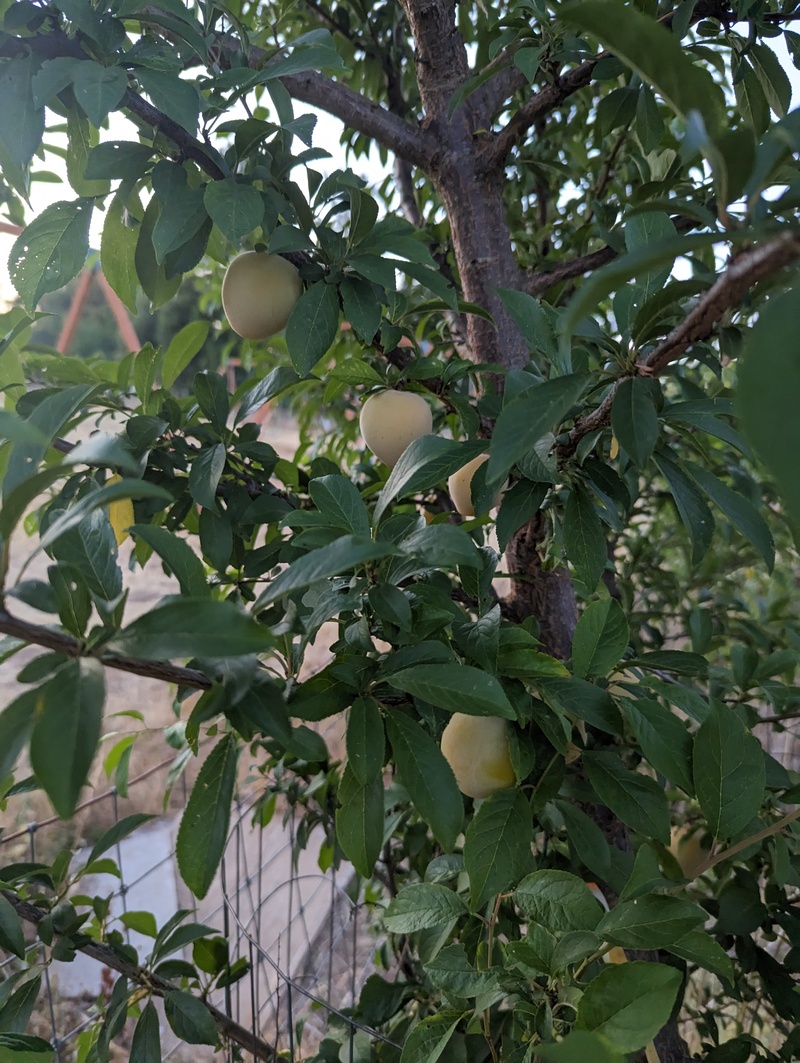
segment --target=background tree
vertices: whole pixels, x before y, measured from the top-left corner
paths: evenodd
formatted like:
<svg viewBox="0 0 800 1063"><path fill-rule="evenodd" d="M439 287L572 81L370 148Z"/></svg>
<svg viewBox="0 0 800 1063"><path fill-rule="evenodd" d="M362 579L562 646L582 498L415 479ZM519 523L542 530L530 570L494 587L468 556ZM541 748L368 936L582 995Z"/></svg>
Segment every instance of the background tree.
<svg viewBox="0 0 800 1063"><path fill-rule="evenodd" d="M33 685L0 715L0 777L8 775L29 741L32 772L63 817L74 809L100 734L106 667L138 672L204 692L186 720L186 742L216 737L184 816L177 850L183 879L202 898L221 855L238 747L248 743L306 811L364 877L384 884L408 993L384 1022L408 1059L612 1059L643 1051L662 1060L792 1059L798 1054L797 779L758 741L793 718L798 641L793 533L799 515L795 268L798 124L789 80L768 43L779 36L797 54L791 6L766 1L623 5L611 0L483 5L442 0L251 5L6 4L0 48L0 161L15 218L37 153L47 152L46 113L68 128L71 197L36 217L11 251L10 273L28 312L84 265L91 212L103 209L102 269L131 309L141 288L155 307L174 299L185 272L222 269L242 247L265 248L296 265L305 286L280 344L252 344L258 371L232 398L217 375L197 374L188 400L169 392L208 334L200 322L79 384L20 393L26 322L14 316L4 346L10 401L4 413L3 573L7 573L14 529L34 503L51 583L13 590L51 618L45 627L0 612L0 632L48 648ZM39 922L44 942L116 950L123 1005L135 976L119 936L91 911L64 907L70 876L63 867L44 892L23 868L4 880L0 945L21 952L17 914ZM516 786L466 801L437 743L454 712L504 721ZM430 403L434 430L411 443L391 472L358 448L355 412L372 389L389 386ZM133 497L135 559L174 571L183 594L128 624L108 505ZM349 169L322 177L312 118L297 105L312 104L339 117L356 158L373 143L394 160L394 183L372 191ZM300 461L281 461L248 418L261 404L292 393L304 435ZM456 524L443 486L449 476L485 452L470 488L474 516ZM304 652L327 619L339 623L332 665L298 683ZM337 763L307 724L347 710L347 762ZM114 411L121 431L71 449L71 426L101 411ZM133 118L139 138L99 144L97 131L115 109ZM693 831L704 850L679 864L668 850L672 824ZM739 1002L746 1017L739 1038L715 1023L712 999ZM91 1054L102 1060L115 1017L110 1012ZM208 976L183 972L183 988L200 991ZM597 882L611 908L606 915L585 881ZM142 1030L152 1015L137 990ZM495 523L486 513L505 484Z"/></svg>

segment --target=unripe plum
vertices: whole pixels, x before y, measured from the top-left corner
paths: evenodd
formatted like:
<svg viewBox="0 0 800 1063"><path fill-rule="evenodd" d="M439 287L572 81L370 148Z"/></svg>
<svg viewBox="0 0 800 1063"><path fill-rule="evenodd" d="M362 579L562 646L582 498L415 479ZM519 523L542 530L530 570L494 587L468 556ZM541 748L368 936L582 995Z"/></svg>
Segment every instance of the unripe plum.
<svg viewBox="0 0 800 1063"><path fill-rule="evenodd" d="M360 418L360 430L367 446L386 465L393 467L411 442L432 432L433 424L431 408L421 395L411 392L387 390L369 397L362 407Z"/></svg>
<svg viewBox="0 0 800 1063"><path fill-rule="evenodd" d="M302 294L303 285L297 268L280 256L248 251L237 256L229 263L222 285L222 303L228 322L236 333L245 339L265 339L282 330L286 325L292 310Z"/></svg>
<svg viewBox="0 0 800 1063"><path fill-rule="evenodd" d="M516 779L509 752L507 722L504 718L476 716L454 713L444 730L441 742L442 753L452 769L461 792L473 798L485 798L498 791L514 786Z"/></svg>
<svg viewBox="0 0 800 1063"><path fill-rule="evenodd" d="M466 518L475 516L471 492L473 477L480 466L489 459L489 454L484 454L477 457L452 474L448 480L448 490L452 501L458 513ZM495 497L491 508L495 508L500 504L502 493L498 492Z"/></svg>

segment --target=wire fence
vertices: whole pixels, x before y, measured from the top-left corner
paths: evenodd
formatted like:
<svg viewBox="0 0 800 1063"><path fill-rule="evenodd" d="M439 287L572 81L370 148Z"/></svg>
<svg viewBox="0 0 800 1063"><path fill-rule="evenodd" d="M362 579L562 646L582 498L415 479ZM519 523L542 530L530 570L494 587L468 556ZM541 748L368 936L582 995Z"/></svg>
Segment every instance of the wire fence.
<svg viewBox="0 0 800 1063"><path fill-rule="evenodd" d="M120 875L88 875L77 884L79 894L110 898L109 915L144 960L152 947L152 939L136 929L138 912L153 911L160 927L181 908L195 908L191 918L215 930L228 941L231 960L243 957L249 967L244 977L209 996L210 1003L288 1060L313 1057L321 1041L332 1032L347 1051L341 1059L356 1059L356 1036L388 1041L382 1034L359 1023L349 1014L367 977L373 972L380 940L354 870L347 864L320 870L318 858L325 833L317 827L300 847L296 817L284 808L262 829L257 814L263 794L263 780L259 788L244 789L235 801L228 841L219 873L206 898L196 905L178 876L175 849L178 817L167 814L148 823L116 845L113 854ZM71 1063L79 1055L81 1034L97 1020L116 980L116 973L79 951L73 962L43 964L42 992L27 1031L53 1042L58 1063ZM0 862L48 862L62 845L64 823L51 816L0 836ZM130 781L125 798L113 787L86 800L77 811L79 817L94 816L116 824L140 806L141 788L154 789L160 777L165 781L173 759L157 764ZM174 1061L211 1059L214 1051L179 1041L162 1018L162 1059ZM133 1027L129 1023L116 1040L117 1059L127 1058ZM0 986L20 965L12 955L0 961ZM188 786L182 780L182 802L186 801Z"/></svg>

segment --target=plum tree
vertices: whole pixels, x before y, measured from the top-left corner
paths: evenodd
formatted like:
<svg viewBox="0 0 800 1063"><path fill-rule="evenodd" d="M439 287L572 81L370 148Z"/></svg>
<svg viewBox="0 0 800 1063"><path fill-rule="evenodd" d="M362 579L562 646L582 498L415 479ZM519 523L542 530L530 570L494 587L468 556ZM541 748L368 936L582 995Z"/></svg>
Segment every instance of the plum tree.
<svg viewBox="0 0 800 1063"><path fill-rule="evenodd" d="M171 682L182 716L166 737L179 771L195 754L202 759L177 838L178 868L194 897L208 895L220 864L241 753L259 780L263 818L284 794L302 844L322 826L325 866L353 865L361 895L388 930L393 969L351 1004L354 1020L381 1033L369 1050L378 1063L620 1061L643 1052L663 1063L787 1062L799 1056L800 775L790 731L797 714L800 396L798 203L800 126L782 56L800 62L795 7L780 0L500 0L340 0L132 3L4 2L0 46L0 212L5 228L28 222L8 261L19 299L0 329L0 571L3 654L42 647L20 670L20 695L0 711L0 799L9 820L24 820L33 785L67 818L103 763L120 783L146 725L100 748L107 668ZM166 989L128 948L98 899L78 894L74 924L62 921L66 884L82 874L65 851L51 867L0 866L0 949L16 952L19 970L0 985L0 1048L17 1063L50 1049L16 1030L41 966L88 948L122 973L107 1011L81 1048L81 1063L107 1063L114 1026L129 1010L138 1022L131 1063L161 1058L150 999ZM93 218L101 223L100 266L125 305L172 308L183 276L195 275L204 317L118 361L68 359L28 341L38 304L86 265ZM205 1008L231 968L171 967L196 1002L176 1031L274 1060L273 1034L260 1040ZM180 590L133 620L126 592L128 549L133 567L164 566ZM217 372L196 372L188 395L176 389L211 332L248 375L233 393ZM291 461L272 448L257 413L277 401L295 413L300 443ZM691 824L709 853L682 874L668 850L673 828ZM63 159L62 129L70 143L60 198L36 213L30 190ZM346 162L331 161L306 104L341 119ZM337 627L329 664L309 676L308 651L325 623ZM125 497L134 509L122 566L108 509ZM49 559L42 580L16 575L29 532ZM467 521L471 467L482 505L505 485L495 517ZM345 757L333 752L314 728L340 713L346 718ZM336 1043L338 1026L320 1050L320 1063L368 1048ZM279 313L260 272L279 273ZM487 758L505 786L484 785ZM382 172L359 177L367 156Z"/></svg>

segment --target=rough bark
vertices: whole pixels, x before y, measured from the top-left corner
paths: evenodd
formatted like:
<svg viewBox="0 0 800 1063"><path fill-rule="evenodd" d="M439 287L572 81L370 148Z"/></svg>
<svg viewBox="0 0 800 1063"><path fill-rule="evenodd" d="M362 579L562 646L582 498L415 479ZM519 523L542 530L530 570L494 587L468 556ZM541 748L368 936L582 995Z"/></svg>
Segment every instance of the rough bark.
<svg viewBox="0 0 800 1063"><path fill-rule="evenodd" d="M569 573L563 568L548 571L542 567L541 546L548 532L547 518L539 512L511 539L506 556L512 587L509 603L509 614L519 621L534 615L539 622L541 643L548 653L560 659L567 659L571 652L572 637L578 616L576 599Z"/></svg>

